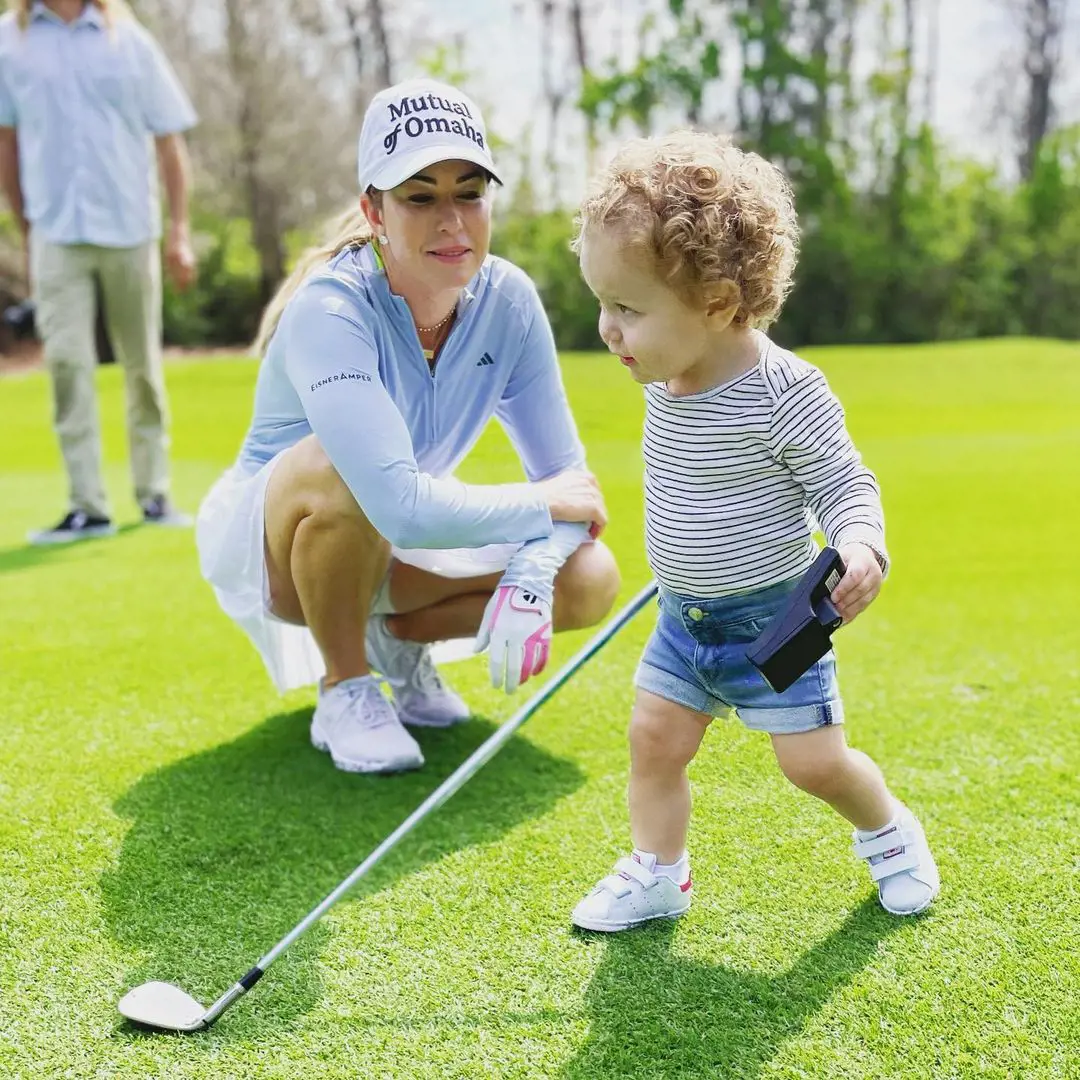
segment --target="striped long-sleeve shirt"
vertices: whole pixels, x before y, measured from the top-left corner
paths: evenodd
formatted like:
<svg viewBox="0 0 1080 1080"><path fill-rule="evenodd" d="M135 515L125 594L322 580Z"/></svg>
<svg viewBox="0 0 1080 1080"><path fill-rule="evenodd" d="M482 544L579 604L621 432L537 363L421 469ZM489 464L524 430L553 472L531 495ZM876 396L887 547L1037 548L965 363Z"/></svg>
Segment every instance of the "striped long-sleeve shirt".
<svg viewBox="0 0 1080 1080"><path fill-rule="evenodd" d="M687 597L712 598L779 582L804 572L817 552L811 535L816 522L832 546L864 541L886 558L883 513L876 476L865 466L846 429L842 406L817 368L758 334L761 349L758 365L732 381L698 394L674 397L660 384L647 385L644 439L647 553L654 574L667 589Z"/></svg>

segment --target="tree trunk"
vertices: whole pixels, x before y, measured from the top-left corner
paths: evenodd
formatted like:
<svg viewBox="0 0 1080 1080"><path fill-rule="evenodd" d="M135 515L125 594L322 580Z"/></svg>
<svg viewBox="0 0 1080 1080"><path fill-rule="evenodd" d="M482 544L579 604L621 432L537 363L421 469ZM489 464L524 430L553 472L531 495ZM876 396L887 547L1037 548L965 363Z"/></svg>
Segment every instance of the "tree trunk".
<svg viewBox="0 0 1080 1080"><path fill-rule="evenodd" d="M917 0L903 0L902 6L903 30L901 53L901 68L894 106L894 130L895 144L890 188L889 209L890 230L893 242L898 244L902 241L904 233L904 205L908 182L909 164L908 160L911 147L911 89L913 78L913 63Z"/></svg>
<svg viewBox="0 0 1080 1080"><path fill-rule="evenodd" d="M815 95L811 110L811 125L813 135L820 145L826 145L831 141L829 97L831 87L835 76L831 64L830 47L836 28L835 16L828 2L810 4L814 22L812 35L811 54L815 73L813 82Z"/></svg>
<svg viewBox="0 0 1080 1080"><path fill-rule="evenodd" d="M361 28L360 12L353 0L343 0L343 9L348 29L350 46L354 59L357 78L357 100L360 105L364 97L363 82L365 71L363 34Z"/></svg>
<svg viewBox="0 0 1080 1080"><path fill-rule="evenodd" d="M376 73L380 89L390 86L394 82L392 72L393 67L386 27L383 0L368 0L368 14L371 32L374 38L376 49Z"/></svg>
<svg viewBox="0 0 1080 1080"><path fill-rule="evenodd" d="M549 188L550 205L558 205L559 185L559 168L557 155L559 119L564 97L563 88L556 83L553 71L555 64L555 32L554 28L555 0L540 0L540 38L538 43L541 61L541 78L542 90L547 107L544 158Z"/></svg>
<svg viewBox="0 0 1080 1080"><path fill-rule="evenodd" d="M264 302L268 301L285 275L285 257L278 203L273 191L263 183L260 168L260 150L264 134L264 119L259 112L259 95L254 84L257 62L254 58L241 0L225 0L227 44L230 63L239 94L239 106L237 122L241 146L239 160L243 186L246 193L253 244L259 257L261 290Z"/></svg>
<svg viewBox="0 0 1080 1080"><path fill-rule="evenodd" d="M923 116L924 123L931 128L935 124L937 82L940 40L940 0L928 0L928 27L927 62L925 74Z"/></svg>
<svg viewBox="0 0 1080 1080"><path fill-rule="evenodd" d="M841 83L840 126L842 130L838 134L842 160L849 175L855 170L857 156L855 145L857 106L855 92L855 79L853 66L857 28L857 0L842 0L841 21L842 31L839 49L839 76Z"/></svg>
<svg viewBox="0 0 1080 1080"><path fill-rule="evenodd" d="M1064 9L1062 0L1024 0L1024 33L1025 41L1024 72L1028 82L1026 107L1021 129L1019 165L1021 176L1025 181L1032 176L1041 144L1049 129L1052 111L1052 93L1060 52Z"/></svg>
<svg viewBox="0 0 1080 1080"><path fill-rule="evenodd" d="M571 0L569 7L569 18L575 58L578 66L580 77L583 83L589 71L589 61L583 4L583 0ZM591 117L586 117L586 170L588 175L592 175L597 144L595 125Z"/></svg>

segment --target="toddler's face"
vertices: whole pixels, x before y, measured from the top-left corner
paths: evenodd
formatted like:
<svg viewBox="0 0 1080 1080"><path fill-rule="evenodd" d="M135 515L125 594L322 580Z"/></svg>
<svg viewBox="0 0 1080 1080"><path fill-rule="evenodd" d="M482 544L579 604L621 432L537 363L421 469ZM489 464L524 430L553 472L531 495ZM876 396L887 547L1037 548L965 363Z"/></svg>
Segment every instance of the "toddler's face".
<svg viewBox="0 0 1080 1080"><path fill-rule="evenodd" d="M645 252L627 242L617 229L592 228L585 231L579 252L583 278L600 303L599 335L639 384L692 378L696 368L710 363L713 341L704 305L694 306L663 280Z"/></svg>

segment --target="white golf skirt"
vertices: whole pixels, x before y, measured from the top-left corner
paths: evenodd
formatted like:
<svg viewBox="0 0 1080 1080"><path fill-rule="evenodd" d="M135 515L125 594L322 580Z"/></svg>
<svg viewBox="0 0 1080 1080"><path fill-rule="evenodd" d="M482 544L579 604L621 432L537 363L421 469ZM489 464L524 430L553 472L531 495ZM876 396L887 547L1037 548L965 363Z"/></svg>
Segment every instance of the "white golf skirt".
<svg viewBox="0 0 1080 1080"><path fill-rule="evenodd" d="M223 610L246 632L259 653L276 688L282 692L316 683L326 673L323 658L308 628L285 623L269 611L269 591L264 554L264 505L267 482L282 455L278 454L252 475L231 467L215 483L200 505L196 522L196 542L201 573L210 584ZM473 577L503 571L520 544L493 544L482 547L439 550L392 548L393 558L446 577ZM460 639L437 651L436 659L454 659L471 653L471 639ZM391 612L386 584L377 591L374 615Z"/></svg>

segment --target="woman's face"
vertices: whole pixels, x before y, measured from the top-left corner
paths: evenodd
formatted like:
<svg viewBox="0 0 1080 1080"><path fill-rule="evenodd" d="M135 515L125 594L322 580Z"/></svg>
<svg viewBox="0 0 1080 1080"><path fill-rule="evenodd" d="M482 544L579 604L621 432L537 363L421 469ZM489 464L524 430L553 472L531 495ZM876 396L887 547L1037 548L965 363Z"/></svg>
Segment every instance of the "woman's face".
<svg viewBox="0 0 1080 1080"><path fill-rule="evenodd" d="M389 242L379 248L389 268L401 278L407 278L434 291L464 287L479 270L489 251L491 227L491 206L487 173L480 167L465 161L451 160L437 163L424 169L395 188L384 193L378 208L365 195L365 207L377 234L384 233Z"/></svg>

